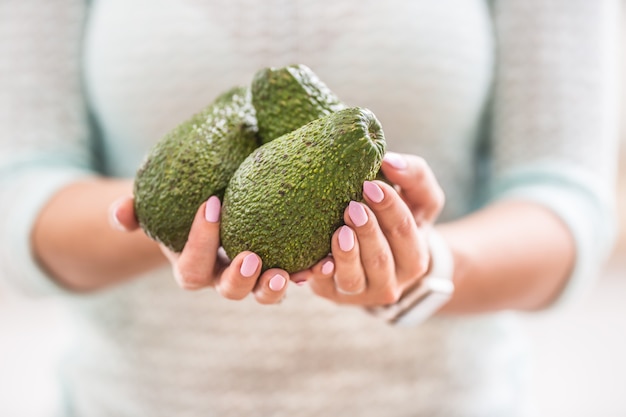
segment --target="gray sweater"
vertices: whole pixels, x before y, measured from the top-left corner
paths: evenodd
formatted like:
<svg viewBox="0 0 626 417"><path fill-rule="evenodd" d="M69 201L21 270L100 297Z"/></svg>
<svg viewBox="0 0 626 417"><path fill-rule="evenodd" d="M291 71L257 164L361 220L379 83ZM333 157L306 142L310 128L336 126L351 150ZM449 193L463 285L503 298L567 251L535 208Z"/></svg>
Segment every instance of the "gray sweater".
<svg viewBox="0 0 626 417"><path fill-rule="evenodd" d="M93 1L89 6L78 0L4 0L0 8L0 278L28 292L60 296L72 314L76 345L60 371L66 394L66 416L366 416L493 417L528 415L525 343L511 312L462 318L438 317L415 329L390 327L354 307L340 307L318 298L305 287L290 287L286 300L278 306L260 306L250 299L239 302L223 300L211 290L191 294L178 289L168 270L156 271L95 295L79 296L65 293L36 265L28 239L39 210L60 188L77 179L98 174L131 178L147 150L159 137L234 84L248 83L257 68L303 62L311 68L347 103L371 108L382 122L391 151L419 154L428 160L448 196L442 221L458 218L498 198L524 198L546 206L564 221L576 240L577 262L559 303L582 291L592 280L613 242L613 186L617 141L617 0L439 0L389 1L347 0L220 0L216 1L126 0Z"/></svg>

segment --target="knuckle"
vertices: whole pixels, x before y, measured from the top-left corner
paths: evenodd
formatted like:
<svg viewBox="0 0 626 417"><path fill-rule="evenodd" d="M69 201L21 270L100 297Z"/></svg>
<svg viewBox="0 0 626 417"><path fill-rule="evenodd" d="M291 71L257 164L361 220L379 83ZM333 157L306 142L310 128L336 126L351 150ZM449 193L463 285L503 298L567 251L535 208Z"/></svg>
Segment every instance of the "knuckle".
<svg viewBox="0 0 626 417"><path fill-rule="evenodd" d="M270 293L263 290L255 293L255 298L258 303L263 305L267 305L276 304L282 301L283 295L282 293L274 293L270 294Z"/></svg>
<svg viewBox="0 0 626 417"><path fill-rule="evenodd" d="M175 273L178 282L181 288L188 290L198 289L205 285L205 277L196 271L190 270L186 270L175 268Z"/></svg>
<svg viewBox="0 0 626 417"><path fill-rule="evenodd" d="M336 284L338 292L346 294L358 294L364 291L364 284L362 280L358 277L351 277L347 279L338 280L337 284Z"/></svg>
<svg viewBox="0 0 626 417"><path fill-rule="evenodd" d="M393 227L390 228L389 233L389 238L405 238L411 236L414 230L415 226L414 220L407 216L402 216L398 221L394 223Z"/></svg>
<svg viewBox="0 0 626 417"><path fill-rule="evenodd" d="M391 254L385 250L381 250L374 255L367 258L363 260L367 270L371 269L372 270L387 270L392 258Z"/></svg>
<svg viewBox="0 0 626 417"><path fill-rule="evenodd" d="M380 291L379 296L380 303L384 305L389 305L397 303L400 300L402 293L399 287L390 285Z"/></svg>
<svg viewBox="0 0 626 417"><path fill-rule="evenodd" d="M201 288L201 286L197 285L184 281L179 281L179 287L184 290L188 291L192 291L197 290Z"/></svg>
<svg viewBox="0 0 626 417"><path fill-rule="evenodd" d="M204 276L197 272L198 271L195 271L188 273L185 275L183 275L184 279L185 282L192 286L200 286L203 284L204 280Z"/></svg>
<svg viewBox="0 0 626 417"><path fill-rule="evenodd" d="M264 296L259 295L255 295L256 302L262 305L270 305L274 303L268 299Z"/></svg>
<svg viewBox="0 0 626 417"><path fill-rule="evenodd" d="M407 273L409 279L419 278L423 276L428 272L430 261L430 257L419 256L417 261L410 263Z"/></svg>
<svg viewBox="0 0 626 417"><path fill-rule="evenodd" d="M239 290L231 284L227 283L220 285L217 289L220 295L225 298L231 300L240 300L246 297L247 292Z"/></svg>

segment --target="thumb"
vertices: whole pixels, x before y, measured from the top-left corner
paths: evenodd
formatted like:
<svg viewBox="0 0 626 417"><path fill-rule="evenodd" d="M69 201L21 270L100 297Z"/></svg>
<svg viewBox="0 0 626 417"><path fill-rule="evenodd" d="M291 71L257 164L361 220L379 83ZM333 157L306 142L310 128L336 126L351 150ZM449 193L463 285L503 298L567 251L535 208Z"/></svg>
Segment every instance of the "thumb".
<svg viewBox="0 0 626 417"><path fill-rule="evenodd" d="M127 197L122 197L114 201L109 208L109 223L114 228L121 231L133 231L137 229L139 225L135 215L134 206L134 201L132 197L126 196Z"/></svg>

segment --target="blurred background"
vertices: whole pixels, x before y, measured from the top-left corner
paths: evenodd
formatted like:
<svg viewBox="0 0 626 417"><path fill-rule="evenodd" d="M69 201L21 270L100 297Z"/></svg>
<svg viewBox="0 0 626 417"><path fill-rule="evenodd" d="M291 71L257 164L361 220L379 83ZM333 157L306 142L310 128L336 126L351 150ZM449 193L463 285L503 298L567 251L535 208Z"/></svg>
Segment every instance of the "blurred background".
<svg viewBox="0 0 626 417"><path fill-rule="evenodd" d="M530 338L533 357L533 390L540 416L592 417L626 417L626 106L622 105L622 119L619 179L618 183L619 237L613 254L593 291L581 302L557 311L523 315L523 323ZM26 299L6 288L0 287L0 416L15 417L48 417L58 403L59 388L55 382L56 365L69 339L69 332L62 325L64 311L54 300L38 300ZM626 104L626 85L623 96ZM622 46L626 49L626 35Z"/></svg>

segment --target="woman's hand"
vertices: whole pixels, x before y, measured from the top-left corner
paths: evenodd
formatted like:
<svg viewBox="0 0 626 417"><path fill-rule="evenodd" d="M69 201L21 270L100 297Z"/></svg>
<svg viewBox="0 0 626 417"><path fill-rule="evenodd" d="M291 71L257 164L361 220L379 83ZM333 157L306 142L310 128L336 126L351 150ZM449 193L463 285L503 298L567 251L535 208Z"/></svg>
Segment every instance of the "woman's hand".
<svg viewBox="0 0 626 417"><path fill-rule="evenodd" d="M239 300L244 298L251 292L260 304L271 304L280 302L285 294L289 276L285 271L278 269L269 269L261 274L261 258L252 252L242 252L229 262L224 255L219 252L219 222L221 206L218 197L212 196L198 209L191 228L187 242L182 252L178 254L161 245L161 249L170 262L177 282L183 289L192 290L213 287L226 299ZM126 197L113 204L111 208L112 224L119 229L129 231L135 230L139 227L134 211L132 197Z"/></svg>
<svg viewBox="0 0 626 417"><path fill-rule="evenodd" d="M428 165L422 158L409 155L387 154L383 164L383 171L386 177L397 186L398 190L381 181L364 182L363 191L366 204L352 201L344 214L345 225L338 229L332 238L332 255L321 261L310 269L293 275L293 280L307 280L315 294L339 303L373 306L395 303L406 290L414 286L428 271L430 258L426 237L429 228L434 222L444 205L444 195Z"/></svg>

